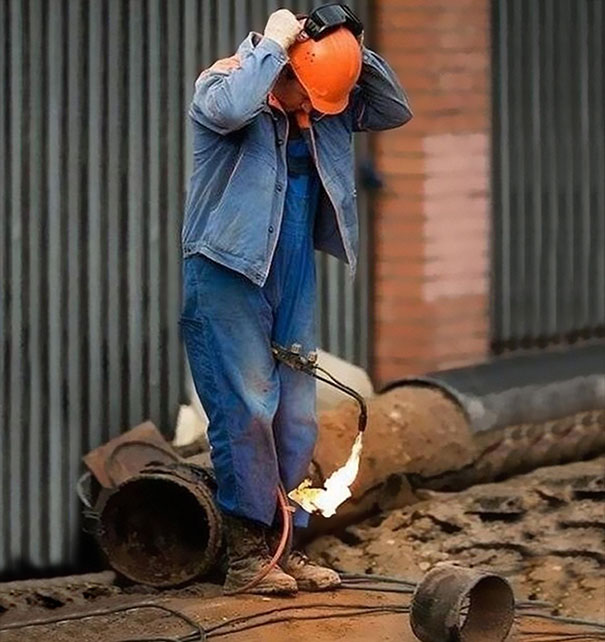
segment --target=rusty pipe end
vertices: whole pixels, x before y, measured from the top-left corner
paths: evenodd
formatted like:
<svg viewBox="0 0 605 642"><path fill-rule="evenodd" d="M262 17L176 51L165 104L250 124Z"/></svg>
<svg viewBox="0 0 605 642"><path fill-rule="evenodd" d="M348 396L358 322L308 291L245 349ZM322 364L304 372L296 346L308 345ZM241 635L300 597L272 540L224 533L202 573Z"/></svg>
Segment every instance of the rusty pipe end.
<svg viewBox="0 0 605 642"><path fill-rule="evenodd" d="M215 565L220 557L222 542L222 521L206 478L199 475L193 466L180 464L171 466L159 466L134 476L119 485L117 489L100 497L97 511L99 515L98 540L112 567L125 577L135 582L158 587L178 586L208 573Z"/></svg>
<svg viewBox="0 0 605 642"><path fill-rule="evenodd" d="M429 571L417 588L414 594L411 607L410 620L413 632L421 642L504 642L513 625L515 608L514 595L511 587L507 580L496 574L475 569L466 568L450 564L442 564Z"/></svg>

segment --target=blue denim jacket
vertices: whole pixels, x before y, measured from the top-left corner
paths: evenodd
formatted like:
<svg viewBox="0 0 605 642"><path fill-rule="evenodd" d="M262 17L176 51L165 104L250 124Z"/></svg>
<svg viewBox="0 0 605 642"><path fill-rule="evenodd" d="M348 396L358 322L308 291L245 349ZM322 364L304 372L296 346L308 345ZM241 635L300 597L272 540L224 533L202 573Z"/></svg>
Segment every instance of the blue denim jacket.
<svg viewBox="0 0 605 642"><path fill-rule="evenodd" d="M194 160L186 204L182 238L183 256L200 253L227 267L243 274L261 287L265 283L278 240L287 185L286 144L288 137L288 120L286 114L268 104L268 96L281 70L289 60L279 44L252 32L238 48L239 68L229 71L208 71L198 78L189 112L194 128L193 148ZM394 128L407 122L412 116L406 96L395 75L386 62L374 52L364 48L362 74L344 113L330 116L313 113L306 137L315 159L323 187L319 201L314 232L314 247L346 261L354 275L357 261L358 237L352 132Z"/></svg>

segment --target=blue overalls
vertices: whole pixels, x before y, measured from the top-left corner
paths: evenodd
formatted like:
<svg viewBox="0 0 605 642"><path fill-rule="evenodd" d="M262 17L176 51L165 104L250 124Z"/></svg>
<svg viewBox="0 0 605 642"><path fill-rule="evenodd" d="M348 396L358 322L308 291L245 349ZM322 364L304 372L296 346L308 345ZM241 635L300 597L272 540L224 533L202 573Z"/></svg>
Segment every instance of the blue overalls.
<svg viewBox="0 0 605 642"><path fill-rule="evenodd" d="M294 343L301 344L304 354L316 349L314 312L316 283L313 238L314 221L321 184L304 138L288 140L288 186L278 242L266 284L261 288L245 277L199 254L185 258L183 268L184 293L181 325L194 383L208 417L212 460L218 484L217 501L221 510L230 514L253 519L270 526L276 514L277 488L280 480L289 492L307 476L317 436L315 379L274 360L271 350L272 341L287 348ZM307 526L309 515L300 509L294 515L295 526ZM242 194L242 198L255 199L252 194Z"/></svg>

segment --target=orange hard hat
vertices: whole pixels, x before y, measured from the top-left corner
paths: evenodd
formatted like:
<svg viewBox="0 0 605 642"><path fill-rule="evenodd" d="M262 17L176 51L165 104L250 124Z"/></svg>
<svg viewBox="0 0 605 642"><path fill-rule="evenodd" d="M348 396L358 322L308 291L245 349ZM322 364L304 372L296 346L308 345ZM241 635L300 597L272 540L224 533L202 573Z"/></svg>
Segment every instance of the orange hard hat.
<svg viewBox="0 0 605 642"><path fill-rule="evenodd" d="M308 39L297 43L290 49L290 64L299 81L308 94L313 108L320 112L328 114L336 114L341 112L347 107L350 93L354 87L361 73L362 61L361 48L355 36L345 27L340 27L318 40Z"/></svg>

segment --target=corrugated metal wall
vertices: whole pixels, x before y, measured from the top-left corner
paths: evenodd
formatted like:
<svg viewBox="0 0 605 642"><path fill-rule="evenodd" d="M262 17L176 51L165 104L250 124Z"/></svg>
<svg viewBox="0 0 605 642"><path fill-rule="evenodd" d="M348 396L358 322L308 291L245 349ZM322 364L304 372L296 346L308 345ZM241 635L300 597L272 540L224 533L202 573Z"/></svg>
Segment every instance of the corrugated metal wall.
<svg viewBox="0 0 605 642"><path fill-rule="evenodd" d="M197 73L216 58L229 54L252 26L261 30L268 13L279 5L305 12L312 2L183 0L0 0L0 234L2 299L0 321L0 575L75 564L80 553L79 512L74 490L82 453L148 417L168 432L173 424L183 387L183 355L179 340L180 262L179 235L185 186L191 162L189 151L191 131L185 116ZM368 364L368 295L369 283L367 199L360 190L363 246L358 281L353 285L341 264L326 257L320 258L321 345L362 364ZM369 3L359 3L365 15Z"/></svg>
<svg viewBox="0 0 605 642"><path fill-rule="evenodd" d="M605 335L605 47L605 3L600 0L493 0L494 82L494 234L493 347L497 351Z"/></svg>

